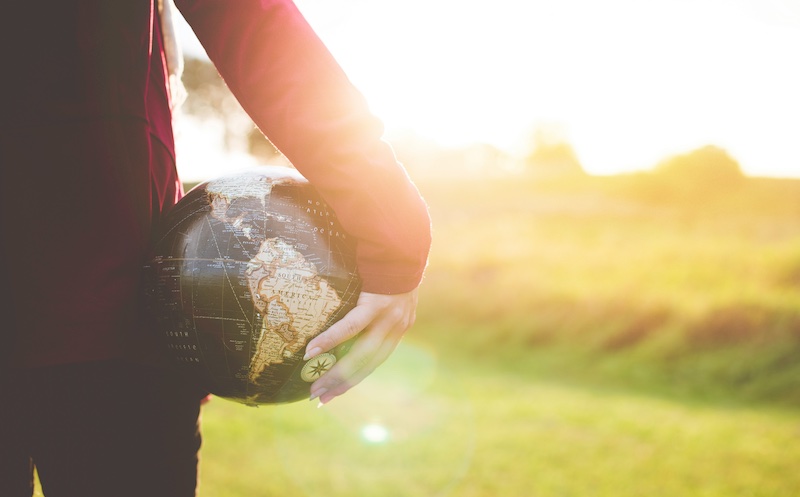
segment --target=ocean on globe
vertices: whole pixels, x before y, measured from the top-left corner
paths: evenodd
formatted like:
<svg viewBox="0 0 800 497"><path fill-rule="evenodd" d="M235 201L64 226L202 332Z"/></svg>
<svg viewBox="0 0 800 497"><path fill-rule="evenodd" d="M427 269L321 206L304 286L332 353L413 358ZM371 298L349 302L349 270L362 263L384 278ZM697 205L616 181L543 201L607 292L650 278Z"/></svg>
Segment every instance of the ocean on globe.
<svg viewBox="0 0 800 497"><path fill-rule="evenodd" d="M248 405L286 403L308 398L311 383L325 373L347 351L347 343L305 362L303 358L307 343L354 308L362 286L355 264L355 240L344 231L336 216L308 181L292 168L264 166L227 175L199 184L188 192L167 215L145 271L148 301L156 326L171 361L188 376L212 394Z"/></svg>

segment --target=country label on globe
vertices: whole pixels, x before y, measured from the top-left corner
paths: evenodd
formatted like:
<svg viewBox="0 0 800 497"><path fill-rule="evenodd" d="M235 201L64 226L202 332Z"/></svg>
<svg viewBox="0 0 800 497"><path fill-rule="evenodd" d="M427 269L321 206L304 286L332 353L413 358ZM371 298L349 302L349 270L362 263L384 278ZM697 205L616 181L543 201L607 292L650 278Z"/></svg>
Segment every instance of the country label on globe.
<svg viewBox="0 0 800 497"><path fill-rule="evenodd" d="M255 308L263 315L260 333L249 369L250 381L257 384L262 372L272 364L280 363L303 350L308 342L319 333L336 310L340 308L342 301L334 288L323 278L319 276L315 266L307 261L303 255L281 238L272 238L264 241L258 254L250 260L246 273Z"/></svg>
<svg viewBox="0 0 800 497"><path fill-rule="evenodd" d="M213 394L250 405L290 402L308 397L309 384L327 371L349 347L348 343L309 361L301 360L307 343L354 307L362 286L355 265L355 241L344 232L334 213L307 181L294 170L283 168L258 168L218 178L193 188L169 213L149 265L152 306L168 352L177 365Z"/></svg>

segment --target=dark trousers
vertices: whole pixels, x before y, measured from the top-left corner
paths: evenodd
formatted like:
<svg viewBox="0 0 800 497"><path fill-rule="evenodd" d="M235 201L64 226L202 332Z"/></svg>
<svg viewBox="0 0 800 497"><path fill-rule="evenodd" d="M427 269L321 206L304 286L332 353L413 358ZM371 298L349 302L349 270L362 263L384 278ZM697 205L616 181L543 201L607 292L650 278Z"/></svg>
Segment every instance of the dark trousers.
<svg viewBox="0 0 800 497"><path fill-rule="evenodd" d="M162 368L115 362L101 362L43 368L0 370L0 495L7 497L31 497L34 465L46 497L190 497L196 494L198 454L201 442L199 427L200 403L205 394L185 384L181 378Z"/></svg>

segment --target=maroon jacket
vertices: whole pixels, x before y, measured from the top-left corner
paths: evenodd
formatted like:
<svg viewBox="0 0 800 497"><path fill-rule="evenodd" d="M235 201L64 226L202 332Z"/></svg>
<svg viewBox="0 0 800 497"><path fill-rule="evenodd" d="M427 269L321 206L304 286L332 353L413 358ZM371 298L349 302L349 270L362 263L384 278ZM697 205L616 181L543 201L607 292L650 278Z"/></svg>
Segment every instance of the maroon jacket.
<svg viewBox="0 0 800 497"><path fill-rule="evenodd" d="M6 21L0 35L4 88L0 94L0 190L2 213L2 279L11 297L3 300L1 328L7 334L2 345L16 366L37 366L120 357L129 338L140 332L137 321L140 270L154 223L183 194L174 164L174 150L161 36L153 0L63 0L50 2L15 2L2 9ZM386 143L381 141L382 126L290 0L177 0L177 4L225 80L259 127L328 200L348 231L358 239L358 264L366 292L401 293L415 288L421 280L430 244L430 225L425 204Z"/></svg>

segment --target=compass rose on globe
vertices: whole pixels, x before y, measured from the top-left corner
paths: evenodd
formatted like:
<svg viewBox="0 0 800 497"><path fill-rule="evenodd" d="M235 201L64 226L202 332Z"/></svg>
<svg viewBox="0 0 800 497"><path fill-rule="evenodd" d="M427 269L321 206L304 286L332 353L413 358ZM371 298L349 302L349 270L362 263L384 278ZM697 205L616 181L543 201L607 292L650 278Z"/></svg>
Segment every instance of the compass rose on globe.
<svg viewBox="0 0 800 497"><path fill-rule="evenodd" d="M337 360L335 355L330 353L323 353L311 359L305 364L301 370L301 378L305 381L310 383L315 381L330 369L335 364Z"/></svg>
<svg viewBox="0 0 800 497"><path fill-rule="evenodd" d="M307 361L302 361L306 344L354 308L362 285L355 265L355 241L341 227L336 216L312 186L294 169L283 167L260 167L207 181L190 190L167 215L151 258L145 269L148 303L167 351L178 368L214 395L250 405L291 402L308 397L311 383L324 374L349 347L349 342Z"/></svg>

